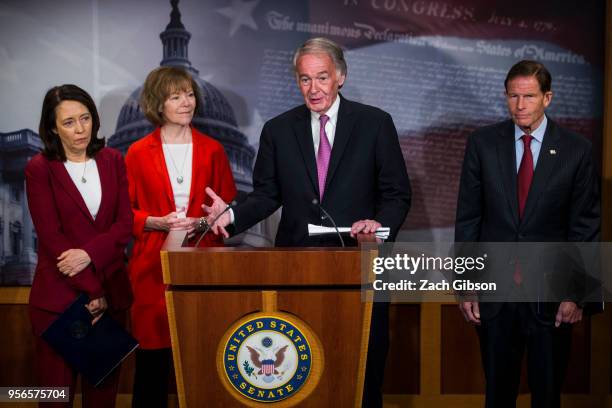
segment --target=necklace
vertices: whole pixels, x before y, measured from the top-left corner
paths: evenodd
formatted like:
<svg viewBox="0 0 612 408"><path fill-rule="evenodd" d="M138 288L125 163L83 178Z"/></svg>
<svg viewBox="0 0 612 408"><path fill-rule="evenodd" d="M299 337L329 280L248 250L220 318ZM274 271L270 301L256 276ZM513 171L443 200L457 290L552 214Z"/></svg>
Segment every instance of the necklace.
<svg viewBox="0 0 612 408"><path fill-rule="evenodd" d="M190 149L190 145L188 143L186 147L180 172L175 162L174 158L169 148L166 145L166 150L170 158L170 160L178 176L177 176L176 180L178 184L182 184L184 180L183 176L184 172L184 168L187 156ZM160 132L164 145L168 144L165 139L164 132ZM183 137L187 129L186 126L183 131Z"/></svg>
<svg viewBox="0 0 612 408"><path fill-rule="evenodd" d="M87 183L87 180L85 176L86 172L87 162L89 160L85 159L87 160L85 161L82 175L81 180L82 183Z"/></svg>

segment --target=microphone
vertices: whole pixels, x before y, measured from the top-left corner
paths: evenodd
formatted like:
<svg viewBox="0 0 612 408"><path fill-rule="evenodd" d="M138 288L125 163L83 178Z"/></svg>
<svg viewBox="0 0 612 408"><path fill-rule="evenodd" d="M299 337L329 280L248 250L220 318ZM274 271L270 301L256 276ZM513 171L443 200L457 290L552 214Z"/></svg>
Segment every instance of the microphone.
<svg viewBox="0 0 612 408"><path fill-rule="evenodd" d="M195 245L196 249L198 247L201 241L204 237L210 230L221 216L227 212L231 208L237 204L236 200L234 200L229 204L227 204L224 210L215 217L213 219L210 223L206 222L207 225L200 235L200 236L196 242Z"/></svg>
<svg viewBox="0 0 612 408"><path fill-rule="evenodd" d="M329 213L321 206L319 201L317 198L313 198L312 203L314 205L316 205L325 216L320 219L329 219L331 222L339 238L342 248L345 248L345 244L341 234L335 222Z"/></svg>

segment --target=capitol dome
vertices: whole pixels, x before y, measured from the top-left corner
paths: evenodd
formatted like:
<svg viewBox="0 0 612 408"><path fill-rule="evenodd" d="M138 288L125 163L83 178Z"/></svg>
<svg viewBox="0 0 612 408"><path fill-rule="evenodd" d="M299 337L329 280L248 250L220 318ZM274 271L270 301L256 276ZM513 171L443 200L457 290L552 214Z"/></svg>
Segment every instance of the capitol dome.
<svg viewBox="0 0 612 408"><path fill-rule="evenodd" d="M180 67L188 71L199 86L202 97L200 101L200 110L194 117L192 123L195 128L219 141L224 147L230 163L238 190L244 192L252 191L252 166L255 154L254 149L249 145L247 137L239 130L233 109L227 100L219 90L211 84L198 76L198 70L193 67L187 57L188 45L191 35L182 24L178 7L178 1L171 1L172 6L171 19L165 31L160 34L163 46L163 59L160 65ZM122 107L118 118L115 132L108 140L108 146L116 148L125 154L132 143L153 131L154 127L146 118L140 108L139 102L142 86L132 92Z"/></svg>

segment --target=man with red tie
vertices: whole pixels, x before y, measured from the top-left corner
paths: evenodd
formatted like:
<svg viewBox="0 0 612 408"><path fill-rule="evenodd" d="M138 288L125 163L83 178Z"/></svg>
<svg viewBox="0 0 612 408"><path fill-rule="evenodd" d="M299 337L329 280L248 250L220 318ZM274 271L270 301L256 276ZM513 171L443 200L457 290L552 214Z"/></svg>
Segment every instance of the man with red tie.
<svg viewBox="0 0 612 408"><path fill-rule="evenodd" d="M505 79L506 102L512 119L476 130L468 139L461 177L456 219L455 238L457 242L574 242L597 241L600 229L600 204L598 180L593 160L591 143L583 137L560 127L543 113L552 101L551 74L541 63L525 60L513 65ZM466 320L476 325L479 338L486 383L486 407L515 407L519 384L523 353L527 351L528 379L533 407L560 407L560 393L568 362L572 325L582 319L583 306L580 302L567 299L556 304L462 301L459 306ZM517 263L510 284L511 290L520 291L528 272Z"/></svg>

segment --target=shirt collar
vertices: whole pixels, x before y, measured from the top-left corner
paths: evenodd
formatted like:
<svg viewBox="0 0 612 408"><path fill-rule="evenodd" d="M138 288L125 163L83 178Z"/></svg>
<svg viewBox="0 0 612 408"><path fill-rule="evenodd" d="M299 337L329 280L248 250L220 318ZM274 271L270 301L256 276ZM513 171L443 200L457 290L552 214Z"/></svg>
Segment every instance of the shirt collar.
<svg viewBox="0 0 612 408"><path fill-rule="evenodd" d="M540 125L533 132L532 130L531 136L540 143L542 143L544 135L546 130L547 124L547 118L545 114L544 117ZM525 133L523 130L521 130L515 123L514 127L515 131L515 141L519 141Z"/></svg>
<svg viewBox="0 0 612 408"><path fill-rule="evenodd" d="M328 116L329 118L329 122L330 122L335 125L337 121L338 114L340 101L340 97L338 93L335 100L330 107L324 114ZM313 121L319 122L319 117L320 119L321 114L311 111L311 117Z"/></svg>

